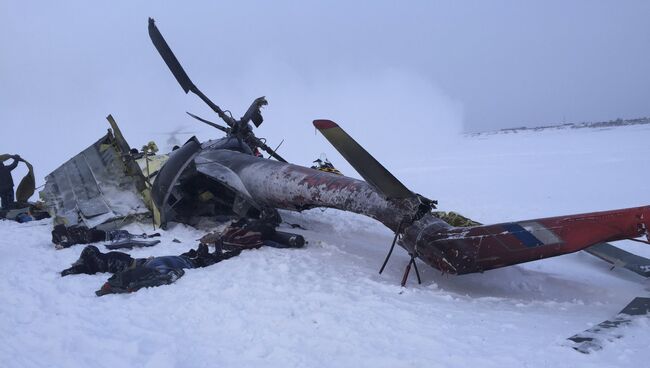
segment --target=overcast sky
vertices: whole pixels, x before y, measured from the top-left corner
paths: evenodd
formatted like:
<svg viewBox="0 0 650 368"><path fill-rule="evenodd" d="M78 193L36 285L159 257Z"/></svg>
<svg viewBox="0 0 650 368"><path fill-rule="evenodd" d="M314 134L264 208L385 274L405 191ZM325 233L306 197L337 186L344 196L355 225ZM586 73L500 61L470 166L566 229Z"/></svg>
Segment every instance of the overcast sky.
<svg viewBox="0 0 650 368"><path fill-rule="evenodd" d="M449 133L487 130L508 127L650 116L650 1L351 1L329 2L295 1L179 2L145 1L0 1L0 123L2 127L0 153L20 153L41 167L37 180L101 136L107 127L104 117L112 112L132 145L139 147L152 138L165 148L171 131L181 132L177 140L186 140L192 132L204 140L220 134L185 117L186 110L217 119L195 96L185 96L149 40L146 20L151 15L195 84L223 108L240 117L253 99L266 94L270 104L263 112L266 120L257 135L268 137L271 146L286 138L281 150L292 162L306 163L328 149L326 141L315 133L310 121L316 118L334 118L382 160L392 155L387 146L411 151L433 146ZM417 131L407 144L394 138L406 136Z"/></svg>

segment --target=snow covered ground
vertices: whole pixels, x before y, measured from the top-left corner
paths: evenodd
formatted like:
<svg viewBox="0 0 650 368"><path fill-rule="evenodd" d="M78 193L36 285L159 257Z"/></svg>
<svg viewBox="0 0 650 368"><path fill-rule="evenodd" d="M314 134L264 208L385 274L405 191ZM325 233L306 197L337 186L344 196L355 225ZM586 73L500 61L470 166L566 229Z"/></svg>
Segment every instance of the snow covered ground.
<svg viewBox="0 0 650 368"><path fill-rule="evenodd" d="M50 225L47 220L23 224L0 220L0 365L4 367L355 367L646 367L650 359L650 320L640 320L624 330L624 337L607 345L604 350L585 356L566 346L566 338L614 315L636 296L649 296L649 281L622 269L616 269L584 252L472 275L447 276L420 263L423 283L418 286L413 276L405 289L398 286L407 258L402 248L397 250L383 275L376 274L393 237L389 230L373 220L341 211L315 209L301 214L282 212L286 221L301 224L308 244L304 249L285 250L266 248L251 251L208 268L190 270L173 285L141 290L135 294L97 297L93 294L109 276L104 274L60 277L58 273L77 258L83 245L56 251L50 242ZM440 209L457 211L485 223L649 205L650 126L637 126L606 130L560 130L467 137L451 142L434 142L426 153L386 163L408 187L440 201ZM203 232L179 224L162 234L162 243L152 248L131 250L134 257L178 254L194 246ZM643 256L650 256L650 246L622 241L618 245ZM132 224L127 228L134 232L152 231L148 224Z"/></svg>

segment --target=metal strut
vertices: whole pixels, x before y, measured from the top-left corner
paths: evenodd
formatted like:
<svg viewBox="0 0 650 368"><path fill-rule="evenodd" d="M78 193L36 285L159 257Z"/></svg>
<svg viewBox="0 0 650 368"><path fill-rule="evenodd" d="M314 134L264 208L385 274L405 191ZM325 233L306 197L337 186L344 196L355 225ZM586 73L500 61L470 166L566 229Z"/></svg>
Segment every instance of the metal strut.
<svg viewBox="0 0 650 368"><path fill-rule="evenodd" d="M395 233L395 235L388 253L379 271L379 274L382 274L386 266L388 261L391 256L394 249L394 247L399 236L401 231L402 226L404 222L403 218L398 225L398 227Z"/></svg>
<svg viewBox="0 0 650 368"><path fill-rule="evenodd" d="M411 258L406 268L402 279L401 286L404 287L407 281L409 274L410 274L411 266L412 265L415 270L416 275L418 280L418 284L421 284L421 280L420 276L415 259L416 258L414 254L410 253L409 254Z"/></svg>

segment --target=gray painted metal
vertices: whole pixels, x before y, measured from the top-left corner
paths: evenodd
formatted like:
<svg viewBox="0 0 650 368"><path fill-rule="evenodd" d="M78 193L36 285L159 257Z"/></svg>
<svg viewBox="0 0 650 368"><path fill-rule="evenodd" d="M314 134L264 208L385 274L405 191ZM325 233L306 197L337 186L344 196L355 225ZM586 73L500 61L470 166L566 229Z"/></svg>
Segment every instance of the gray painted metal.
<svg viewBox="0 0 650 368"><path fill-rule="evenodd" d="M178 181L185 168L192 162L192 159L201 148L200 144L196 137L192 137L179 149L170 153L169 158L159 172L152 186L152 198L160 213L161 227L166 228L167 222L174 219L173 203L171 197Z"/></svg>
<svg viewBox="0 0 650 368"><path fill-rule="evenodd" d="M52 172L46 178L46 183L42 194L47 208L54 220L55 224L63 224L67 226L82 225L92 228L131 216L142 216L150 213L137 188L138 183L144 178L127 175L122 156L122 152L117 149L114 137L110 131L106 135Z"/></svg>
<svg viewBox="0 0 650 368"><path fill-rule="evenodd" d="M394 200L387 199L367 182L291 164L284 163L227 150L204 150L197 155L197 163L204 159L215 162L228 168L239 177L246 191L255 202L267 207L298 211L318 207L335 208L362 214L376 219L395 231L399 223L405 217L412 216L417 210L419 203L417 198Z"/></svg>
<svg viewBox="0 0 650 368"><path fill-rule="evenodd" d="M604 321L593 327L567 339L571 341L571 347L577 351L586 354L603 349L606 343L620 338L624 335L620 327L629 326L634 319L642 318L646 318L650 316L650 298L644 297L637 297L615 316L611 319Z"/></svg>
<svg viewBox="0 0 650 368"><path fill-rule="evenodd" d="M644 277L650 277L650 259L633 254L607 243L600 243L585 249L585 251L615 266L622 267L640 275Z"/></svg>

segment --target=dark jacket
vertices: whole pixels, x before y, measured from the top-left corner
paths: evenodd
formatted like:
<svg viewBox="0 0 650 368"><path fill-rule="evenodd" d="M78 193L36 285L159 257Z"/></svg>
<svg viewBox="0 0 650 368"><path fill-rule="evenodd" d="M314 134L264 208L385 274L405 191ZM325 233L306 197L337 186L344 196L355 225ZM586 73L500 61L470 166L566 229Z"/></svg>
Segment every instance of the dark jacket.
<svg viewBox="0 0 650 368"><path fill-rule="evenodd" d="M4 191L8 190L13 189L14 183L12 178L11 171L17 167L19 161L14 158L14 162L10 165L6 166L0 161L0 191Z"/></svg>

